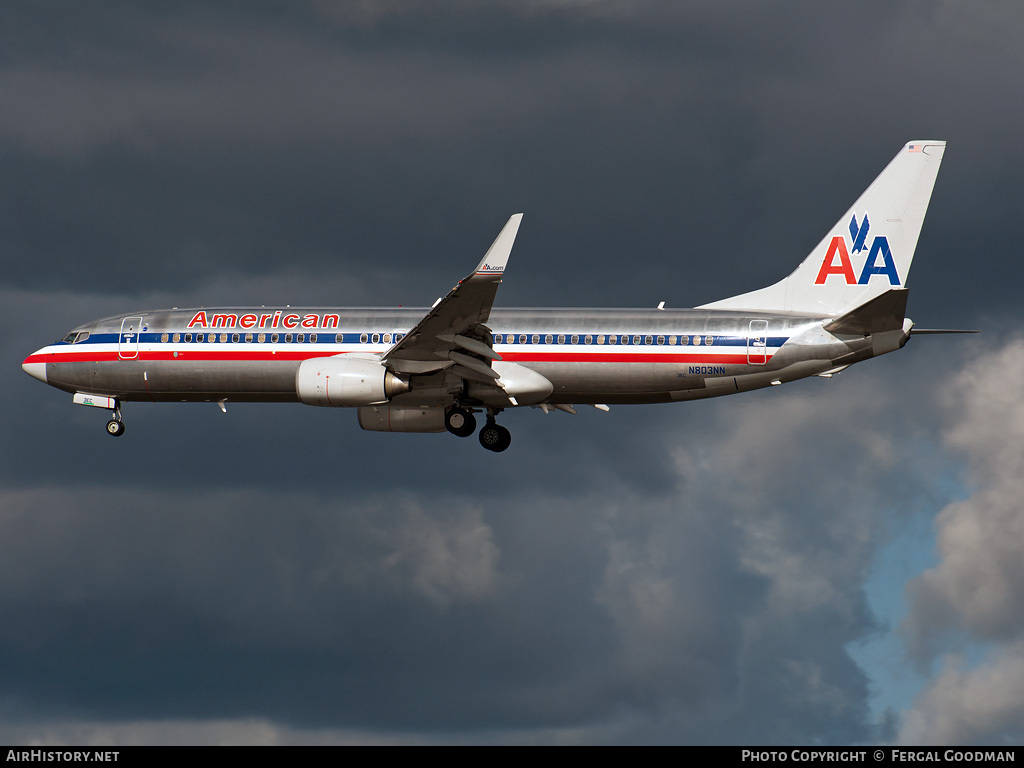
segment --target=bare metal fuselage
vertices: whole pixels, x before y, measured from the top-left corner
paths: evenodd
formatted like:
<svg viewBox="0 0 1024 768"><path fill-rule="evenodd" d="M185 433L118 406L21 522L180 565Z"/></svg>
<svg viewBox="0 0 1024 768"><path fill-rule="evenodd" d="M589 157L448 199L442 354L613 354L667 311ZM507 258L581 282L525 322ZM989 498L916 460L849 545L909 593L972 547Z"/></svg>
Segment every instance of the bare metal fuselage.
<svg viewBox="0 0 1024 768"><path fill-rule="evenodd" d="M552 390L545 403L560 404L668 402L723 395L821 374L902 346L910 329L869 336L836 336L822 329L828 318L794 314L698 310L510 309L492 311L488 322L493 350L501 359L530 369L551 382ZM43 348L28 359L48 384L70 392L103 395L122 401L297 401L296 374L302 360L343 355L378 359L426 313L425 309L307 308L260 308L149 311L112 317L81 326L64 340ZM411 389L390 399L392 405L411 408L474 401L463 379L440 370L411 377Z"/></svg>

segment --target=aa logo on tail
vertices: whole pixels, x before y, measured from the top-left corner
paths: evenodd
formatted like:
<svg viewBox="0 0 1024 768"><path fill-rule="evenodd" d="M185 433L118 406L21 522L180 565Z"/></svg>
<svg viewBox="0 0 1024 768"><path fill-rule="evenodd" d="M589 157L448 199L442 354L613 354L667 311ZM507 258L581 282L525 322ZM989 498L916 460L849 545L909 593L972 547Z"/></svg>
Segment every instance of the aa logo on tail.
<svg viewBox="0 0 1024 768"><path fill-rule="evenodd" d="M886 236L874 236L869 249L866 244L870 227L869 217L866 212L859 224L855 213L852 217L849 226L851 245L848 249L846 238L838 235L832 238L815 281L818 286L824 284L827 278L833 275L843 276L847 285L866 285L873 275L887 275L891 285L898 286L900 281ZM858 254L866 251L867 255L858 279L855 275L850 254ZM877 263L881 257L882 264Z"/></svg>

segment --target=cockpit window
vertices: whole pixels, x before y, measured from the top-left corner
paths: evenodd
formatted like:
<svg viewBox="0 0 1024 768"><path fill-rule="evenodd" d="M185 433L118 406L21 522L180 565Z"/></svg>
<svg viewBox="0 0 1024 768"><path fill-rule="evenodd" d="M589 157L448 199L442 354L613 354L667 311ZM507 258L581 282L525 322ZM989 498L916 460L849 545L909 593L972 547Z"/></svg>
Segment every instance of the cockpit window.
<svg viewBox="0 0 1024 768"><path fill-rule="evenodd" d="M80 331L78 332L71 332L61 340L64 343L73 344L82 342L89 338L91 332L85 331Z"/></svg>

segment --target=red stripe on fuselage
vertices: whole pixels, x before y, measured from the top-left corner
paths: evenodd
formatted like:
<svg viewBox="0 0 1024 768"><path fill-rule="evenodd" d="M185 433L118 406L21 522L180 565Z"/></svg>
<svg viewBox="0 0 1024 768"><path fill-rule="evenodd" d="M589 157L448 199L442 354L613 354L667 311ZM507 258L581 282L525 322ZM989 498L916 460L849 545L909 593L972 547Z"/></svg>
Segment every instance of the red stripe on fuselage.
<svg viewBox="0 0 1024 768"><path fill-rule="evenodd" d="M748 360L746 354L636 353L615 353L594 352L572 353L555 353L510 352L501 354L502 360L513 362L601 362L628 363L692 363L745 364Z"/></svg>
<svg viewBox="0 0 1024 768"><path fill-rule="evenodd" d="M295 361L350 353L280 350L257 351L253 350L236 351L196 350L179 350L176 358L173 351L154 351L140 350L137 356L129 359L119 358L117 351L101 352L56 352L30 355L24 363L102 362L183 361ZM747 354L590 352L504 352L501 359L511 362L621 363L716 364L748 364Z"/></svg>

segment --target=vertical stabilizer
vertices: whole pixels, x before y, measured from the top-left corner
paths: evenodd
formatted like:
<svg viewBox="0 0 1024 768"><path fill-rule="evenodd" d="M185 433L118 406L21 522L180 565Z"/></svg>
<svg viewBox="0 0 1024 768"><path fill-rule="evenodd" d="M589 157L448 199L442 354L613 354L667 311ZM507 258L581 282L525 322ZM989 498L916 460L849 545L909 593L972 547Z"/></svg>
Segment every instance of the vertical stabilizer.
<svg viewBox="0 0 1024 768"><path fill-rule="evenodd" d="M803 312L826 315L843 314L891 290L905 288L914 253L945 147L945 141L913 141L904 146L896 156L846 213L837 222L794 272L781 281L765 288L708 304L700 308Z"/></svg>

